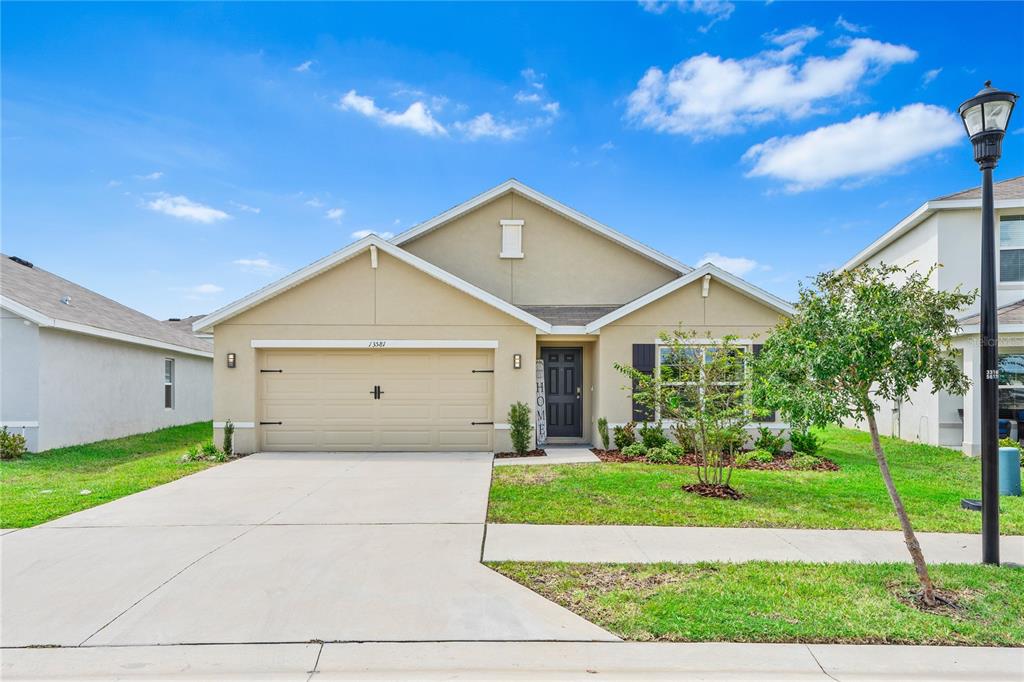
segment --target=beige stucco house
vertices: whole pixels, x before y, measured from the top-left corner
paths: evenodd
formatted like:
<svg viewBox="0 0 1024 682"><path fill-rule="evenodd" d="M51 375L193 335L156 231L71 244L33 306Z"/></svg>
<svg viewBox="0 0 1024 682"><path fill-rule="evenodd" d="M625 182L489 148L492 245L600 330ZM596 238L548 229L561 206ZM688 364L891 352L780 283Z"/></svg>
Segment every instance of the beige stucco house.
<svg viewBox="0 0 1024 682"><path fill-rule="evenodd" d="M509 450L508 408L517 401L540 406L537 415L546 425L547 443L587 443L596 441L596 420L604 416L613 426L639 417L614 362L653 370L659 361L657 334L681 324L703 336L737 335L755 352L756 341L792 309L786 302L714 266L688 267L512 179L387 241L374 236L364 238L194 323L194 330L214 336L214 426L218 433L229 418L236 427L236 449L242 452L261 450Z"/></svg>

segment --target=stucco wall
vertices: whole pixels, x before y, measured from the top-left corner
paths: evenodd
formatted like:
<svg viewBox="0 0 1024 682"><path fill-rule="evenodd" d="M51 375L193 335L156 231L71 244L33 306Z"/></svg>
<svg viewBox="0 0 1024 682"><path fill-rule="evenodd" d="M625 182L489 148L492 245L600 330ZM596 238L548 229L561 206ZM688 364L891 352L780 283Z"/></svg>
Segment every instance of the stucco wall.
<svg viewBox="0 0 1024 682"><path fill-rule="evenodd" d="M510 404L520 399L532 404L536 350L536 329L382 252L376 269L371 267L369 253L363 253L215 327L214 398L214 421L256 422L257 378L257 351L250 347L252 339L417 340L497 340L494 367L494 421L504 423ZM258 426L235 429L235 447L240 452L252 452L259 444ZM495 430L495 449L509 448L508 430ZM228 369L223 358L229 351L237 354L237 368ZM522 369L513 370L513 354L522 354Z"/></svg>
<svg viewBox="0 0 1024 682"><path fill-rule="evenodd" d="M39 423L38 409L39 330L36 325L5 310L0 310L0 424L8 426L10 432L25 435L28 449L35 452L38 448L38 427L33 425Z"/></svg>
<svg viewBox="0 0 1024 682"><path fill-rule="evenodd" d="M601 304L626 303L678 277L677 273L577 224L518 194L509 193L404 245L404 249L503 299L520 305ZM501 219L523 219L523 259L499 259L502 234L500 224Z"/></svg>
<svg viewBox="0 0 1024 682"><path fill-rule="evenodd" d="M211 359L45 328L39 330L39 449L46 449L145 432L173 425L209 420L212 413ZM164 408L164 358L175 358L175 407L171 411Z"/></svg>

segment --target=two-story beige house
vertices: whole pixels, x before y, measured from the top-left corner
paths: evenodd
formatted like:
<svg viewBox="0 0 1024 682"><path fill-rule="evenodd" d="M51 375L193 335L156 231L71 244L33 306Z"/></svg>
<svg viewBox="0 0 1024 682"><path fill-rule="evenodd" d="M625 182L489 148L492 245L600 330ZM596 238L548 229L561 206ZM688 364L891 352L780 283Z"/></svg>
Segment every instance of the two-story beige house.
<svg viewBox="0 0 1024 682"><path fill-rule="evenodd" d="M510 449L507 409L518 400L533 406L548 443L589 443L597 440L596 421L603 416L614 426L644 415L632 401L616 362L655 372L662 355L657 346L658 333L682 325L712 339L735 334L755 354L758 342L792 307L786 302L710 264L694 269L630 238L512 179L388 240L368 236L196 322L194 329L215 336L214 425L218 433L229 418L236 427L236 450L333 451L485 451Z"/></svg>

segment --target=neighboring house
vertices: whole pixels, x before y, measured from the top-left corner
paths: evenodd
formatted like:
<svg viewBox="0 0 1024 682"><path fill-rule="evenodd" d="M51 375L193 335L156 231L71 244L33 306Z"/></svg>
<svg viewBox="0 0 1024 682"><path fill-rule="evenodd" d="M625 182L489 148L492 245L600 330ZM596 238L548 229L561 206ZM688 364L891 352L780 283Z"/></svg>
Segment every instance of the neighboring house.
<svg viewBox="0 0 1024 682"><path fill-rule="evenodd" d="M866 264L876 265L883 262L923 273L936 264L942 264L931 276L934 287L948 291L960 286L966 292L980 287L981 227L980 187L929 200L845 264L843 270ZM1024 180L1023 176L996 183L994 189L996 215L997 273L997 292L999 309L1000 418L1024 422L1024 316L1021 311L1024 294ZM961 448L968 454L978 454L980 450L980 395L973 387L965 396L954 396L942 391L932 394L930 385L923 386L901 403L885 402L878 416L879 429L885 434L926 443ZM961 332L955 341L965 374L975 383L979 378L980 356L979 319L980 301L961 313Z"/></svg>
<svg viewBox="0 0 1024 682"><path fill-rule="evenodd" d="M641 416L613 365L619 362L654 371L662 356L656 345L657 333L682 325L704 336L738 335L749 348L792 309L788 303L714 266L688 267L512 179L389 240L368 236L196 322L195 331L214 334L214 428L218 432L228 418L234 423L236 449L240 450L509 450L508 408L517 401L541 406L549 443L587 443L596 440L596 419L604 416L613 426ZM538 392L539 363L543 363L544 392Z"/></svg>
<svg viewBox="0 0 1024 682"><path fill-rule="evenodd" d="M212 343L189 332L159 321L21 260L0 254L0 423L14 432L24 434L32 451L84 443L210 419L212 408Z"/></svg>

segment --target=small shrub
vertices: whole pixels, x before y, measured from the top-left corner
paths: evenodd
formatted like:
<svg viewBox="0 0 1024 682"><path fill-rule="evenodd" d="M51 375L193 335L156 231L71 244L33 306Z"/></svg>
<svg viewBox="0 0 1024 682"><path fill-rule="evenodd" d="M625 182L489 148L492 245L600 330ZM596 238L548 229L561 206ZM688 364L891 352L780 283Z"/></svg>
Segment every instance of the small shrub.
<svg viewBox="0 0 1024 682"><path fill-rule="evenodd" d="M810 470L815 468L821 461L818 457L808 454L799 454L790 459L790 464L793 469L802 470Z"/></svg>
<svg viewBox="0 0 1024 682"><path fill-rule="evenodd" d="M617 449L622 450L636 442L635 425L632 421L623 426L616 426L613 431L614 443Z"/></svg>
<svg viewBox="0 0 1024 682"><path fill-rule="evenodd" d="M510 427L510 436L513 448L516 453L521 455L526 453L529 449L531 433L530 414L530 408L526 403L520 402L516 402L510 407L508 415L508 420Z"/></svg>
<svg viewBox="0 0 1024 682"><path fill-rule="evenodd" d="M620 449L622 455L629 459L635 459L643 456L647 454L647 448L641 443L633 443Z"/></svg>
<svg viewBox="0 0 1024 682"><path fill-rule="evenodd" d="M661 449L666 451L675 456L677 461L682 458L687 454L686 450L680 445L671 441L663 445Z"/></svg>
<svg viewBox="0 0 1024 682"><path fill-rule="evenodd" d="M647 450L646 457L647 462L657 464L677 464L680 456L672 452L666 447L658 447Z"/></svg>
<svg viewBox="0 0 1024 682"><path fill-rule="evenodd" d="M207 441L201 445L201 451L203 456L207 458L214 458L219 454L219 450L212 440Z"/></svg>
<svg viewBox="0 0 1024 682"><path fill-rule="evenodd" d="M226 456L231 456L233 453L233 442L234 424L229 418L225 423L223 431L223 445L222 450Z"/></svg>
<svg viewBox="0 0 1024 682"><path fill-rule="evenodd" d="M190 462L201 461L203 458L203 453L199 444L194 444L189 447L181 459L182 462Z"/></svg>
<svg viewBox="0 0 1024 682"><path fill-rule="evenodd" d="M783 430L777 434L773 433L770 427L761 427L757 430L759 434L754 443L755 450L761 450L766 451L775 456L779 455L783 450L786 440Z"/></svg>
<svg viewBox="0 0 1024 682"><path fill-rule="evenodd" d="M659 448L665 445L668 441L667 437L664 435L661 423L654 424L641 424L639 431L641 439L645 447L649 449L655 448Z"/></svg>
<svg viewBox="0 0 1024 682"><path fill-rule="evenodd" d="M736 464L739 466L744 466L752 462L765 463L771 463L774 459L774 455L769 451L761 449L756 449L749 452L745 452L741 453L736 456Z"/></svg>
<svg viewBox="0 0 1024 682"><path fill-rule="evenodd" d="M19 458L23 456L27 450L27 444L24 435L9 432L8 427L4 426L0 432L0 459L5 460L11 460Z"/></svg>
<svg viewBox="0 0 1024 682"><path fill-rule="evenodd" d="M674 424L671 428L672 435L681 448L687 453L697 452L696 435L694 429L690 424L681 421Z"/></svg>
<svg viewBox="0 0 1024 682"><path fill-rule="evenodd" d="M803 431L792 431L790 437L790 441L792 445L794 452L801 454L815 456L820 447L820 443L816 435L808 430Z"/></svg>
<svg viewBox="0 0 1024 682"><path fill-rule="evenodd" d="M607 418L602 417L597 420L597 427L602 445L602 449L608 450L610 445L608 425Z"/></svg>

